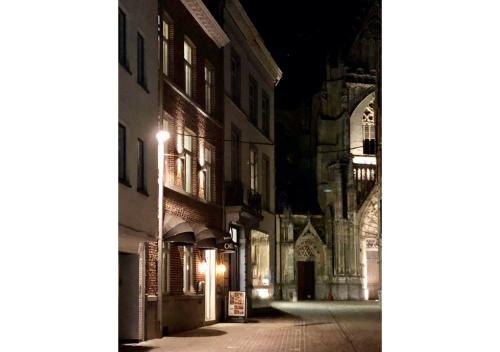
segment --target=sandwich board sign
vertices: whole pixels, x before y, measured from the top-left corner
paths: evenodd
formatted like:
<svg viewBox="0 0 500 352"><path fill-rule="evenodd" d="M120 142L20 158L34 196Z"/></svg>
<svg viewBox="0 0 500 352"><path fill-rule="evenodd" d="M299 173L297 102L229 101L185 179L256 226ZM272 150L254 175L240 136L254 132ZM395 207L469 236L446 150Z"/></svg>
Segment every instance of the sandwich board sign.
<svg viewBox="0 0 500 352"><path fill-rule="evenodd" d="M228 317L236 317L245 318L247 313L246 300L246 291L228 291L229 298L228 303Z"/></svg>

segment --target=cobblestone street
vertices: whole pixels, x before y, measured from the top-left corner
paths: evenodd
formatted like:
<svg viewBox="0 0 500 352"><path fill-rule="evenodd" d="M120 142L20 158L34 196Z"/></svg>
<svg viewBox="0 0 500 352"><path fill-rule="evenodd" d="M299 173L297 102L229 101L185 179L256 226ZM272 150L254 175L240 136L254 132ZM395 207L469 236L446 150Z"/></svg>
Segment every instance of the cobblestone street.
<svg viewBox="0 0 500 352"><path fill-rule="evenodd" d="M124 348L123 351L177 351L204 352L225 350L246 352L255 351L333 352L376 352L381 351L381 310L378 302L276 302L272 305L278 312L274 316L251 318L247 324L237 323L221 323L163 338L143 342L137 345Z"/></svg>

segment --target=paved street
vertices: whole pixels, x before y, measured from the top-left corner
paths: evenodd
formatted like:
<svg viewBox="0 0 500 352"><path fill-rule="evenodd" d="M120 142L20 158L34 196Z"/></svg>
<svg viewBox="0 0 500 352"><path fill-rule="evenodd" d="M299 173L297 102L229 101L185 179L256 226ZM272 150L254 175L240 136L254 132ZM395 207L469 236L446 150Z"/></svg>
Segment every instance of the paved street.
<svg viewBox="0 0 500 352"><path fill-rule="evenodd" d="M278 311L271 316L252 318L247 324L235 323L221 323L171 336L144 342L123 351L174 351L205 352L222 350L248 352L252 351L335 352L376 352L381 351L381 310L378 302L274 302L273 307Z"/></svg>

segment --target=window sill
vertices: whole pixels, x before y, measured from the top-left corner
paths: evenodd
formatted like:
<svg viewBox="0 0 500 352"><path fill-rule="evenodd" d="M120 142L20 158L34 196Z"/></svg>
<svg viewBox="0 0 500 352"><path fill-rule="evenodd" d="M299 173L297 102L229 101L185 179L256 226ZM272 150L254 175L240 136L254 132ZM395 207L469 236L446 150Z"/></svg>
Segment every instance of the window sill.
<svg viewBox="0 0 500 352"><path fill-rule="evenodd" d="M128 63L125 63L119 62L121 67L128 73L131 75L132 75L132 73L128 65Z"/></svg>
<svg viewBox="0 0 500 352"><path fill-rule="evenodd" d="M137 82L142 89L148 94L149 94L149 91L147 87L144 83L138 82Z"/></svg>
<svg viewBox="0 0 500 352"><path fill-rule="evenodd" d="M137 191L139 193L147 197L149 197L149 194L146 189L142 188L138 188Z"/></svg>
<svg viewBox="0 0 500 352"><path fill-rule="evenodd" d="M129 188L131 188L131 186L128 180L127 179L123 179L119 178L119 183L120 183L125 186Z"/></svg>

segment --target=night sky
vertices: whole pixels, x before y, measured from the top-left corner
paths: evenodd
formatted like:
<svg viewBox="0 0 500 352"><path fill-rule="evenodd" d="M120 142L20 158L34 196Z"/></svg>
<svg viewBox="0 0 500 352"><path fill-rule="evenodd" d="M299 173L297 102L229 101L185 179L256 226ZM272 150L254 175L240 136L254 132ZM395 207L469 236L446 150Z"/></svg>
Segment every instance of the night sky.
<svg viewBox="0 0 500 352"><path fill-rule="evenodd" d="M278 109L297 107L300 103L301 99L309 97L318 91L325 74L325 65L327 52L331 52L332 56L336 56L339 50L344 50L345 46L352 41L353 34L360 22L360 18L367 7L368 0L326 0L294 1L272 0L268 1L248 0L239 0L264 40L267 47L283 72L283 77L275 90L276 105Z"/></svg>

